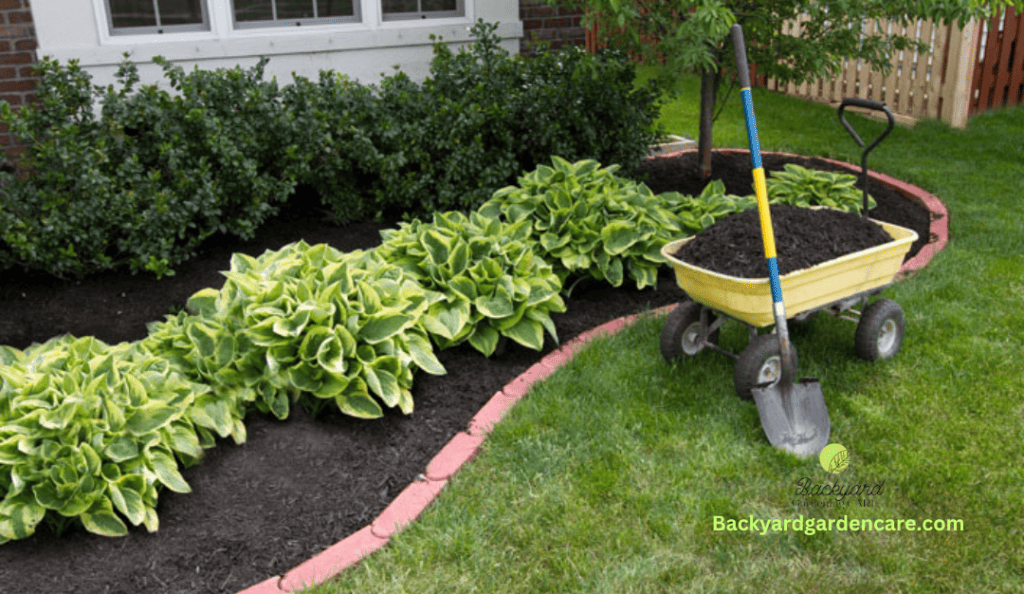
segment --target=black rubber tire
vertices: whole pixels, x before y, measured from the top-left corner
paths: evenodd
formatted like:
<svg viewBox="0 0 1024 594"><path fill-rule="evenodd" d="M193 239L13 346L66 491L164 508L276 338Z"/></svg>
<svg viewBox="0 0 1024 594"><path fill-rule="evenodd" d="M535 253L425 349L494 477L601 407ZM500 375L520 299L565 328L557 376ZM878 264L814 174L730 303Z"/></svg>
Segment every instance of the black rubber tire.
<svg viewBox="0 0 1024 594"><path fill-rule="evenodd" d="M903 340L906 322L906 316L901 306L893 300L887 299L881 299L867 306L860 317L855 336L855 346L858 356L869 361L892 358L899 352Z"/></svg>
<svg viewBox="0 0 1024 594"><path fill-rule="evenodd" d="M778 339L774 333L759 336L748 344L737 361L734 371L734 386L737 394L742 400L753 401L752 388L768 379L765 375L781 375L781 360ZM794 370L798 365L797 354L794 345L790 343L790 349ZM769 374L767 369L762 375L762 368L768 365L773 365L773 373ZM774 357L774 363L770 363Z"/></svg>
<svg viewBox="0 0 1024 594"><path fill-rule="evenodd" d="M695 331L699 334L700 327L701 305L693 301L688 300L681 303L670 312L663 327L660 340L661 352L664 358L669 361L685 356L694 356L704 348L686 340L688 330L690 338L694 338L692 333ZM717 328L711 335L709 339L713 344L717 344L719 332ZM709 313L709 324L717 317ZM692 328L695 324L697 328Z"/></svg>

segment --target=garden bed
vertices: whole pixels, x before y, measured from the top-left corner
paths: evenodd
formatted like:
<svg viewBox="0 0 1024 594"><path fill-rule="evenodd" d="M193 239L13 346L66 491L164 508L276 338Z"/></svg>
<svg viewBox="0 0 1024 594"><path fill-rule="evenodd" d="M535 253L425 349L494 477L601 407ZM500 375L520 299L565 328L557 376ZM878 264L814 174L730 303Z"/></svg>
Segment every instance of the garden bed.
<svg viewBox="0 0 1024 594"><path fill-rule="evenodd" d="M33 537L1 546L0 583L13 584L24 594L177 592L232 593L286 571L370 523L468 421L490 397L554 347L549 341L543 354L515 346L502 356L486 359L467 345L437 353L449 373L444 376L418 375L413 390L416 409L410 417L388 409L382 419L363 421L328 411L315 421L297 407L288 421L279 422L258 414L247 417L248 442L238 447L226 439L208 453L204 461L182 473L194 491L189 495L162 492L159 505L160 530L152 535L134 527L127 537L112 539L73 529L58 538L42 526ZM342 228L332 226L309 196L295 195L283 213L267 222L253 241L245 242L220 236L203 249L198 260L177 267L177 275L160 281L125 273L107 274L77 282L61 282L42 276L5 272L0 295L0 343L21 348L59 334L92 335L111 344L146 337L146 322L159 320L200 288L222 286L232 252L258 255L303 238L308 244L325 243L346 251L378 245L380 229L389 225L363 223ZM562 342L614 318L682 300L669 266L664 266L657 290L613 289L581 284L567 301L568 312L552 316ZM696 156L692 153L650 160L642 167L654 192L673 190L696 195L703 188L696 179ZM872 185L871 191L879 205L869 216L914 229L927 242L929 214L897 192ZM750 194L750 156L740 153L732 155L715 154L714 167L730 193ZM780 170L787 159L767 154L764 160L768 171ZM816 168L815 162L799 160L799 164Z"/></svg>

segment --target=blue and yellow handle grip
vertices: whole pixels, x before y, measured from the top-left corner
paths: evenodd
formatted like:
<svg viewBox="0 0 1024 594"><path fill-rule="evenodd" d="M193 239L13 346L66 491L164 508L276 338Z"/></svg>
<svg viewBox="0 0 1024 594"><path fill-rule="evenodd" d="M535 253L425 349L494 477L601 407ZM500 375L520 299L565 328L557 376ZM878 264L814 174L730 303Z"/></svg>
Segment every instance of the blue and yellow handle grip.
<svg viewBox="0 0 1024 594"><path fill-rule="evenodd" d="M783 303L775 244L765 181L765 174L762 164L751 92L750 78L742 27L738 24L732 26L731 32L741 91L741 97L745 114L748 142L752 162L754 183L765 253L767 259L772 296L777 316Z"/></svg>

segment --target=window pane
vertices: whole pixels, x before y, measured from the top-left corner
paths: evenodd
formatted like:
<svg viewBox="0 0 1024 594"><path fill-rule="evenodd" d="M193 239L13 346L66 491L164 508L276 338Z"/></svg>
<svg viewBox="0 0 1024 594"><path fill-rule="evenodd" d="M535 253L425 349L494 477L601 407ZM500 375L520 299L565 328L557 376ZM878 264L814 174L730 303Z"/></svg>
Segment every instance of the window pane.
<svg viewBox="0 0 1024 594"><path fill-rule="evenodd" d="M345 16L354 16L353 0L316 0L318 17Z"/></svg>
<svg viewBox="0 0 1024 594"><path fill-rule="evenodd" d="M272 0L234 0L234 10L235 20L239 22L247 21L272 20L273 16L272 7Z"/></svg>
<svg viewBox="0 0 1024 594"><path fill-rule="evenodd" d="M383 13L393 13L414 12L418 12L418 0L382 0Z"/></svg>
<svg viewBox="0 0 1024 594"><path fill-rule="evenodd" d="M158 2L161 18L161 25L201 24L203 20L201 0L161 0Z"/></svg>
<svg viewBox="0 0 1024 594"><path fill-rule="evenodd" d="M156 18L154 13L152 0L110 0L110 6L112 21L115 28L125 27L156 26Z"/></svg>
<svg viewBox="0 0 1024 594"><path fill-rule="evenodd" d="M437 11L456 11L456 0L422 0L422 9L424 12Z"/></svg>
<svg viewBox="0 0 1024 594"><path fill-rule="evenodd" d="M277 0L277 19L292 19L313 18L313 5L312 0Z"/></svg>

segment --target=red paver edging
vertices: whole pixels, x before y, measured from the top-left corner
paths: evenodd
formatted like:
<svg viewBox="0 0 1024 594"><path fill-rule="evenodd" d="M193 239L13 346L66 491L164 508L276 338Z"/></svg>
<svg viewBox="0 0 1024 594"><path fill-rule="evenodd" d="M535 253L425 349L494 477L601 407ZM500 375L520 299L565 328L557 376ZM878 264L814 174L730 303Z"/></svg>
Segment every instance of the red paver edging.
<svg viewBox="0 0 1024 594"><path fill-rule="evenodd" d="M466 431L456 434L427 465L425 472L411 484L370 524L281 576L276 576L245 589L237 594L276 594L295 591L325 582L385 545L391 537L419 516L436 498L452 476L475 456L487 435L515 404L527 395L533 384L545 379L567 362L590 341L599 337L613 335L645 315L657 315L675 308L674 304L646 312L615 319L581 334L547 355L495 394L468 423ZM923 268L948 242L948 211L936 197L920 188L883 174L869 171L870 176L925 206L932 213L930 242L913 258L904 263L898 275L901 279ZM859 166L822 157L825 161L859 172ZM696 150L687 149L654 158L669 157ZM723 152L750 153L744 149L717 149ZM771 154L802 157L794 154L765 152Z"/></svg>

